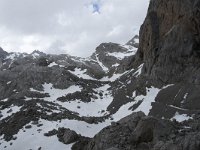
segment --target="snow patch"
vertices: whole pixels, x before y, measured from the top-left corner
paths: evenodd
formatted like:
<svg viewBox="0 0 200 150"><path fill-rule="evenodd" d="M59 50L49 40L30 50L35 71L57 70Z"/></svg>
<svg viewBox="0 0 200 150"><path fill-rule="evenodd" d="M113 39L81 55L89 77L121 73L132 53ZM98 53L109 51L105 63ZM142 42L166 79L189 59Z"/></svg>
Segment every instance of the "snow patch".
<svg viewBox="0 0 200 150"><path fill-rule="evenodd" d="M145 64L141 64L138 68L137 71L132 75L138 77L140 75L142 71L143 65Z"/></svg>
<svg viewBox="0 0 200 150"><path fill-rule="evenodd" d="M54 62L51 63L47 66L50 67L57 66L58 64Z"/></svg>
<svg viewBox="0 0 200 150"><path fill-rule="evenodd" d="M118 67L120 65L117 63L113 65L111 66L113 67Z"/></svg>
<svg viewBox="0 0 200 150"><path fill-rule="evenodd" d="M14 60L16 57L19 57L20 53L12 53L5 58L8 59Z"/></svg>
<svg viewBox="0 0 200 150"><path fill-rule="evenodd" d="M126 57L131 56L136 54L137 50L138 49L130 45L119 45L122 47L128 50L129 51L121 52L117 52L107 53L108 56L112 56L118 58L116 59L122 60Z"/></svg>
<svg viewBox="0 0 200 150"><path fill-rule="evenodd" d="M57 66L62 67L66 67L64 65L60 65L54 62L51 63L47 66L50 67Z"/></svg>
<svg viewBox="0 0 200 150"><path fill-rule="evenodd" d="M175 119L176 121L181 122L186 121L190 119L194 119L186 114L179 114L177 111L173 118L169 119L171 120Z"/></svg>
<svg viewBox="0 0 200 150"><path fill-rule="evenodd" d="M184 104L188 95L188 94L187 92L184 96L182 102L181 100L181 104Z"/></svg>
<svg viewBox="0 0 200 150"><path fill-rule="evenodd" d="M134 91L132 95L132 97L136 97L136 91Z"/></svg>
<svg viewBox="0 0 200 150"><path fill-rule="evenodd" d="M7 85L11 83L13 81L10 81L6 83Z"/></svg>
<svg viewBox="0 0 200 150"><path fill-rule="evenodd" d="M83 88L77 85L73 85L69 87L66 89L58 89L54 88L52 83L47 84L46 82L44 85L43 83L43 91L39 91L32 88L30 88L30 91L35 92L44 93L48 93L49 95L49 97L45 97L44 100L51 102L53 102L57 104L61 102L57 101L57 103L55 102L57 99L58 98L66 95L72 93L78 92L79 90L79 93L82 89ZM30 100L33 98L27 98L26 96L26 100Z"/></svg>
<svg viewBox="0 0 200 150"><path fill-rule="evenodd" d="M8 98L2 100L0 100L4 102L8 101Z"/></svg>
<svg viewBox="0 0 200 150"><path fill-rule="evenodd" d="M102 81L109 81L113 82L120 78L120 77L133 71L135 69L131 69L133 70L130 70L120 74L119 73L117 74L114 73L113 76L109 77L108 76L104 77L101 79L99 80Z"/></svg>
<svg viewBox="0 0 200 150"><path fill-rule="evenodd" d="M81 68L75 68L75 70L73 71L68 70L69 72L77 76L77 77L89 80L97 80L95 79L90 76L86 74L87 70L88 69L81 70Z"/></svg>
<svg viewBox="0 0 200 150"><path fill-rule="evenodd" d="M113 115L112 116L114 121L118 121L123 118L133 113L133 111L129 108L135 104L135 102L130 102L120 107L120 109Z"/></svg>
<svg viewBox="0 0 200 150"><path fill-rule="evenodd" d="M137 48L133 46L129 45L119 45L122 47L126 49L130 52L132 52L136 53L137 52ZM135 55L135 54L134 53L134 55Z"/></svg>
<svg viewBox="0 0 200 150"><path fill-rule="evenodd" d="M60 103L60 102L58 103L69 110L79 113L79 116L96 117L104 116L110 113L108 111L107 113L107 108L113 100L113 95L112 97L111 91L107 90L110 88L110 85L106 84L106 85L100 87L93 90L97 92L95 95L98 98L96 99L92 98L91 102L86 103L81 101L82 100L77 100L68 102ZM102 98L99 94L97 94L101 92L102 94Z"/></svg>
<svg viewBox="0 0 200 150"><path fill-rule="evenodd" d="M135 38L134 41L135 43L139 43L139 38Z"/></svg>
<svg viewBox="0 0 200 150"><path fill-rule="evenodd" d="M58 98L66 95L70 93L74 93L78 91L80 91L83 89L79 86L75 85L73 85L66 89L58 89L54 88L52 84L50 82L49 84L45 83L44 85L43 83L44 93L48 93L50 97L43 98L46 100L52 102L56 100Z"/></svg>
<svg viewBox="0 0 200 150"><path fill-rule="evenodd" d="M187 111L188 109L181 108L173 105L169 105L169 107L175 108L175 109Z"/></svg>
<svg viewBox="0 0 200 150"><path fill-rule="evenodd" d="M139 101L143 101L142 102L134 111L134 112L143 111L147 116L152 108L152 105L151 105L154 101L155 103L155 99L160 90L164 89L170 86L174 86L172 85L168 85L166 86L161 89L155 88L156 87L146 88L147 93L146 96L142 95L140 95L136 97L135 98L135 102L138 103ZM133 96L135 96L135 93L133 93Z"/></svg>
<svg viewBox="0 0 200 150"><path fill-rule="evenodd" d="M1 120L9 116L11 116L11 115L20 111L21 107L11 105L11 107L10 108L6 108L0 111L2 115L2 117L0 119Z"/></svg>
<svg viewBox="0 0 200 150"><path fill-rule="evenodd" d="M30 91L35 92L42 92L37 90L36 90L32 88L30 88Z"/></svg>
<svg viewBox="0 0 200 150"><path fill-rule="evenodd" d="M188 93L187 93L184 95L184 99L186 99L188 95Z"/></svg>
<svg viewBox="0 0 200 150"><path fill-rule="evenodd" d="M135 55L135 52L123 52L125 53L121 52L115 52L111 53L107 53L108 56L112 56L118 58L116 59L122 60L126 57L130 56Z"/></svg>
<svg viewBox="0 0 200 150"><path fill-rule="evenodd" d="M107 77L109 76L104 77L101 79L99 80L102 81L111 81L112 82L116 80L122 76L124 74L113 74L113 76L111 77Z"/></svg>

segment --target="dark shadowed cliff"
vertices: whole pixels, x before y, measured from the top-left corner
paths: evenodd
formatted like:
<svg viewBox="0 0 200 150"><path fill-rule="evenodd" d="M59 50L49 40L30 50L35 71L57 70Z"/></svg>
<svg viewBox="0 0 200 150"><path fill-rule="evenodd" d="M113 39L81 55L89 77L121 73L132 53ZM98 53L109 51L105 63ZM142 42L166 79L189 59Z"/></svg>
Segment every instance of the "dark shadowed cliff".
<svg viewBox="0 0 200 150"><path fill-rule="evenodd" d="M185 80L191 83L199 84L200 82L199 69L200 63L199 59L200 55L200 0L151 0L147 15L145 20L140 30L140 41L138 53L138 58L144 62L144 66L143 71L146 75L157 81L163 82L164 84Z"/></svg>

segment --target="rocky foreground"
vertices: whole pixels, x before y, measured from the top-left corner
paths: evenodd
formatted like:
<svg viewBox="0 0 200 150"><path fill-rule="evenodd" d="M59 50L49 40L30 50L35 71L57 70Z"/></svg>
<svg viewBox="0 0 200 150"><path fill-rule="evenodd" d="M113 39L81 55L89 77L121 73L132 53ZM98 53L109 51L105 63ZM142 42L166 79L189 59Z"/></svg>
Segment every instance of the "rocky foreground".
<svg viewBox="0 0 200 150"><path fill-rule="evenodd" d="M200 147L200 122L199 117L195 118L194 117L195 121L187 121L179 123L174 120L173 122L168 120L163 119L159 119L154 117L145 116L144 112L138 112L130 115L124 118L117 122L113 122L112 125L105 128L98 133L95 137L91 139L85 138L80 138L78 142L71 148L74 150L198 150Z"/></svg>
<svg viewBox="0 0 200 150"><path fill-rule="evenodd" d="M113 43L104 43L97 47L95 52L90 58L80 58L67 55L49 55L35 50L32 54L8 53L0 49L0 149L19 149L23 150L32 149L48 150L61 149L88 150L200 150L200 105L199 101L200 79L200 60L199 56L200 48L200 0L151 0L146 19L140 29L140 37L136 36L125 45L121 45Z"/></svg>

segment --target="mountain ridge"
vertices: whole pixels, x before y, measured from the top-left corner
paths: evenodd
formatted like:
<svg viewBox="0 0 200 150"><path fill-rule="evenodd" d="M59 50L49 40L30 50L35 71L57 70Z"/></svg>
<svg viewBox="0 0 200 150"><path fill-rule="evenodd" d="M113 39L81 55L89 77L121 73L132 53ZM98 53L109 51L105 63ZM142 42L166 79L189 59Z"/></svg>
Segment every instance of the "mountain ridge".
<svg viewBox="0 0 200 150"><path fill-rule="evenodd" d="M74 130L74 127L70 125L76 122L78 129L86 128L78 132L83 136L91 136L92 136L101 129L106 126L109 125L112 120L125 116L124 112L120 112L116 114L120 107L131 100L131 98L127 98L122 88L121 92L118 92L118 88L123 85L120 80L117 88L115 82L121 77L136 71L136 76L140 73L135 70L126 70L125 66L129 63L129 57L133 57L137 49L129 45L122 45L110 43L100 44L98 48L104 51L97 51L89 58L83 58L66 55L50 55L37 51L32 52L31 54L21 53L7 53L6 57L1 60L2 64L0 71L0 125L0 133L1 141L0 147L6 149L11 149L15 148L20 149L26 149L26 145L20 144L23 135L33 139L36 135L49 142L52 141L43 135L44 134L50 131L49 128L55 129L59 128L51 122L56 122L61 127L65 127L66 121ZM37 142L39 147L46 147L45 143ZM84 132L85 129L91 130L89 135ZM62 146L62 143L54 141L58 146ZM25 133L32 132L29 136ZM45 149L53 149L51 146ZM47 126L51 123L51 127ZM34 145L30 144L30 148ZM113 114L117 117L112 117ZM122 97L124 100L120 101Z"/></svg>

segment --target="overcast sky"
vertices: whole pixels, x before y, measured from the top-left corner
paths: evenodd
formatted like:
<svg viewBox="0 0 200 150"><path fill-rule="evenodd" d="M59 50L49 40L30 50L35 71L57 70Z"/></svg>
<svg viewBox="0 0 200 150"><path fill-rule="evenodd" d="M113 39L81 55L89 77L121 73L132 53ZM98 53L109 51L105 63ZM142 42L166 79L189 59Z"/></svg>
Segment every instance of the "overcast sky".
<svg viewBox="0 0 200 150"><path fill-rule="evenodd" d="M0 0L0 46L7 51L31 52L36 49L44 52L57 54L62 53L66 53L72 55L85 57L91 55L99 44L103 42L116 42L122 44L126 42L136 34L146 15L149 0Z"/></svg>

